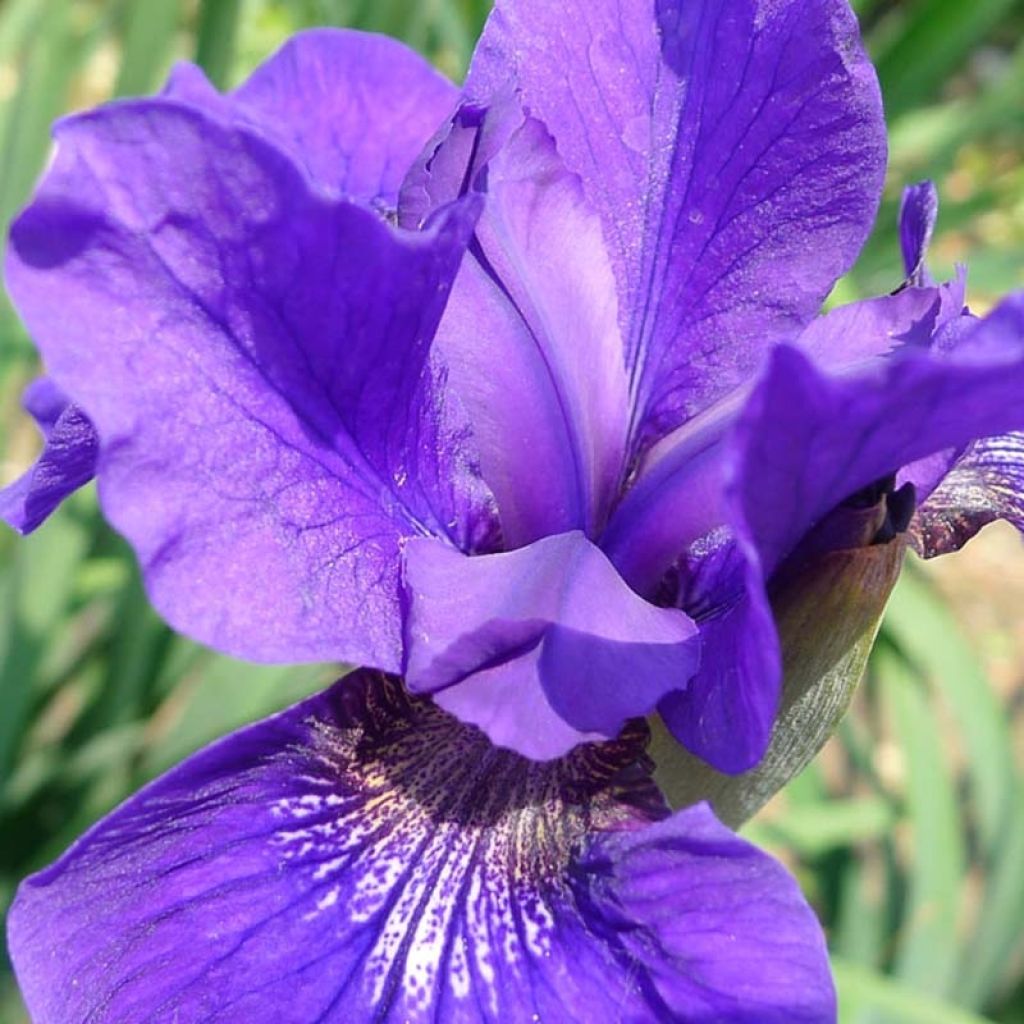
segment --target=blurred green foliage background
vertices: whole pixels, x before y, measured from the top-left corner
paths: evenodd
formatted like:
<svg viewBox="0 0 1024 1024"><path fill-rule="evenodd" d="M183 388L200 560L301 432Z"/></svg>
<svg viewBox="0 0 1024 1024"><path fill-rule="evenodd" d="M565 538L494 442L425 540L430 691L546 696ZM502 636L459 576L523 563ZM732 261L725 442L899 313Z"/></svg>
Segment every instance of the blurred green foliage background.
<svg viewBox="0 0 1024 1024"><path fill-rule="evenodd" d="M1024 554L1018 537L996 528L934 570L910 563L893 601L868 679L838 738L747 830L781 856L796 870L828 929L840 988L843 1024L1024 1024L1024 588ZM28 541L0 534L0 909L5 908L19 880L60 853L91 822L147 780L204 743L330 682L332 668L256 668L213 655L167 630L147 606L129 550L101 521L88 489ZM891 174L878 227L855 270L838 286L833 302L891 290L901 278L895 223L900 188L925 176L937 180L944 205L931 263L944 276L957 261L970 264L972 305L981 310L1024 281L1024 7L1020 0L861 0L855 3L881 77L891 131ZM195 59L224 88L236 83L293 31L309 25L347 25L399 35L454 77L461 75L490 3L481 0L0 0L0 230L24 202L48 154L48 126L58 115L115 97L154 91L175 59ZM38 371L34 353L5 298L0 298L0 483L12 479L33 459L39 442L17 403L22 386ZM0 1023L15 1024L25 1019L5 960L0 954Z"/></svg>

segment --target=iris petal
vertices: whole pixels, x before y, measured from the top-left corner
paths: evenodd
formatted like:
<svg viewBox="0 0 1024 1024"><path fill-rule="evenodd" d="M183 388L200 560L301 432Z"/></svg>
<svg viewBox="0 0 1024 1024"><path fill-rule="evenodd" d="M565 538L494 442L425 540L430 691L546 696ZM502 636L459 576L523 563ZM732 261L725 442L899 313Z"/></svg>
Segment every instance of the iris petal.
<svg viewBox="0 0 1024 1024"><path fill-rule="evenodd" d="M396 670L400 667L399 542L403 536L433 532L471 550L490 522L488 499L476 476L464 421L429 353L430 342L478 210L472 197L442 212L423 233L401 231L367 209L314 191L288 157L256 135L187 107L158 100L124 104L62 123L57 158L33 203L15 224L6 271L10 290L55 379L95 423L103 444L100 495L107 516L136 547L153 601L173 626L225 651L257 660L346 660Z"/></svg>
<svg viewBox="0 0 1024 1024"><path fill-rule="evenodd" d="M667 695L658 708L672 733L693 753L723 773L749 770L765 753L780 695L780 651L760 567L744 564L737 548L720 528L729 515L724 490L735 453L729 442L730 432L751 390L744 386L662 440L644 458L636 481L613 515L600 543L624 578L642 594L652 595L671 570L683 578L687 589L673 600L700 622L702 663L687 690ZM928 352L936 333L960 313L963 303L963 279L945 286L905 289L896 295L843 306L815 320L796 342L821 367L843 375L863 370L884 357Z"/></svg>
<svg viewBox="0 0 1024 1024"><path fill-rule="evenodd" d="M582 0L553 4L545 0L503 0L486 26L466 83L471 96L486 97L513 77L530 112L546 124L568 169L578 175L598 214L612 257L636 413L633 429L641 444L663 434L734 388L756 369L769 345L807 324L867 236L879 201L885 165L885 131L877 83L846 0L656 0Z"/></svg>
<svg viewBox="0 0 1024 1024"><path fill-rule="evenodd" d="M734 446L730 468L737 556L747 563L731 591L736 602L700 621L702 634L724 630L721 656L707 650L689 693L665 701L666 723L689 748L721 771L733 772L749 768L764 752L780 691L782 666L765 594L768 581L804 535L849 495L915 461L981 436L1020 426L1023 414L1015 398L1024 386L1024 298L1010 299L966 338L955 353L928 353L910 348L899 356L838 375L817 369L800 350L781 345L774 353L767 373L743 411L730 444ZM687 704L703 693L720 695L719 731L703 723L699 732ZM730 717L745 706L763 709L745 732L733 730ZM729 629L730 618L744 629ZM718 745L706 740L719 735Z"/></svg>
<svg viewBox="0 0 1024 1024"><path fill-rule="evenodd" d="M164 95L169 98L193 104L214 115L246 125L289 154L317 186L329 193L369 203L383 210L395 208L399 186L419 152L455 106L458 91L421 56L396 40L374 34L338 29L316 29L296 34L234 91L221 96L192 64L176 66Z"/></svg>
<svg viewBox="0 0 1024 1024"><path fill-rule="evenodd" d="M680 568L686 590L677 599L682 606L700 610L701 665L685 691L667 694L657 707L672 735L691 752L720 772L735 774L749 769L761 759L767 749L781 694L781 649L763 580L755 564L745 561L728 531L720 530L690 548Z"/></svg>
<svg viewBox="0 0 1024 1024"><path fill-rule="evenodd" d="M746 569L725 561L711 584L697 576L700 593L718 595L710 611L699 594L683 594L679 603L699 621L705 649L699 670L687 692L665 698L662 710L669 728L690 750L723 772L749 769L765 751L780 691L781 663L764 586L794 547L829 511L858 489L937 452L959 449L974 438L1020 425L1022 413L1015 396L1024 385L1024 307L1020 298L1010 300L988 320L964 330L956 318L956 344L947 343L948 329L940 330L933 352L911 336L887 358L874 357L839 369L818 368L797 348L782 346L774 352L767 374L743 409L732 437L722 424L708 431L708 444L702 440L700 419L652 451L651 467L634 490L645 502L626 499L608 528L611 540L637 538L634 543L609 544L609 554L627 580L644 592L669 568L669 530L621 530L626 514L657 521L654 510L684 505L705 472L718 481L731 479L738 510L736 562L749 559ZM973 481L973 499L981 516L995 517L994 505L1013 514L1017 491L1012 460L1007 460L1005 481L997 483L997 456L988 462L988 485ZM888 310L920 308L918 292L924 296L928 331L949 311L937 289L909 289ZM878 323L883 308L877 306L865 316L822 318L811 349L826 349L830 324L845 339L852 323ZM684 554L683 576L692 577L707 555L704 537ZM642 543L647 536L660 546L660 559ZM883 352L890 336L883 332L876 351ZM702 458L687 457L695 446Z"/></svg>
<svg viewBox="0 0 1024 1024"><path fill-rule="evenodd" d="M445 359L451 383L467 407L479 448L482 470L497 500L506 547L515 548L550 535L580 528L593 537L603 525L624 473L628 402L622 339L618 326L615 284L599 221L584 194L578 177L566 170L548 130L510 99L499 97L478 124L472 123L476 111L463 110L439 145L410 176L403 190L403 213L417 224L440 202L449 201L486 169L486 203L438 331L437 348Z"/></svg>
<svg viewBox="0 0 1024 1024"><path fill-rule="evenodd" d="M248 728L195 756L117 809L51 867L23 883L10 917L10 947L26 1000L36 1024L136 1024L158 1020L297 1024L354 1022L643 1022L665 1020L822 1024L834 1018L833 998L822 934L792 879L776 863L723 828L703 805L669 817L647 774L642 726L612 744L589 747L562 761L541 766L500 750L426 701L408 700L398 682L362 672L274 719Z"/></svg>
<svg viewBox="0 0 1024 1024"><path fill-rule="evenodd" d="M1017 398L1024 387L1024 294L1006 300L991 316L977 324L953 351L930 354L911 351L848 375L824 375L794 348L781 347L774 353L769 370L740 418L737 435L740 455L733 488L745 535L769 577L805 532L848 495L924 457L973 440L1024 426L1024 412Z"/></svg>
<svg viewBox="0 0 1024 1024"><path fill-rule="evenodd" d="M25 535L41 525L65 498L90 481L95 476L99 444L93 424L82 410L71 404L49 378L42 378L27 387L23 400L25 406L35 419L45 438L44 448L36 462L22 476L0 491L0 518Z"/></svg>
<svg viewBox="0 0 1024 1024"><path fill-rule="evenodd" d="M899 219L901 246L907 280L914 285L926 285L932 282L925 262L938 214L938 193L932 181L926 181L905 188L902 198Z"/></svg>
<svg viewBox="0 0 1024 1024"><path fill-rule="evenodd" d="M492 739L538 759L557 757L594 733L613 737L628 719L649 713L666 692L686 688L700 658L696 626L681 610L654 607L631 591L599 549L578 532L546 538L516 551L470 558L434 540L412 540L406 546L405 579L410 599L407 621L407 682L417 692L453 691L445 706L488 731ZM519 662L485 684L473 676L512 663Z"/></svg>
<svg viewBox="0 0 1024 1024"><path fill-rule="evenodd" d="M918 551L927 558L958 550L984 526L998 519L1005 519L1024 533L1024 432L1012 432L1005 435L980 440L973 443L950 465L945 466L940 481L916 512L910 532Z"/></svg>
<svg viewBox="0 0 1024 1024"><path fill-rule="evenodd" d="M600 542L624 577L642 593L649 593L685 550L725 520L724 486L729 456L724 440L753 388L753 378L710 409L662 439L642 460L636 480L616 509ZM823 368L845 374L882 358L913 350L928 352L939 333L955 325L963 310L965 282L963 277L939 286L906 288L897 294L844 305L816 318L794 342Z"/></svg>

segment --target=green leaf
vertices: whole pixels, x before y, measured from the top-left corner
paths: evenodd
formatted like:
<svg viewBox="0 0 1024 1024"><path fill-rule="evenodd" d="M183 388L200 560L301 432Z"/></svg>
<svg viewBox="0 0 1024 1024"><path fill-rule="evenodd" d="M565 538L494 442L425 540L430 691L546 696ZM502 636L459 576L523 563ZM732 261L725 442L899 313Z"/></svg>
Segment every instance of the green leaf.
<svg viewBox="0 0 1024 1024"><path fill-rule="evenodd" d="M865 968L833 957L833 969L839 996L840 1024L990 1024L985 1019Z"/></svg>
<svg viewBox="0 0 1024 1024"><path fill-rule="evenodd" d="M0 10L0 61L9 61L16 52L22 48L39 15L39 0L8 0Z"/></svg>
<svg viewBox="0 0 1024 1024"><path fill-rule="evenodd" d="M904 655L923 671L951 710L965 744L967 765L981 841L987 852L996 848L1006 828L1006 823L1016 809L1017 787L1013 769L1014 759L1011 735L1004 711L953 614L920 572L917 561L911 561L896 587L886 617L886 630Z"/></svg>
<svg viewBox="0 0 1024 1024"><path fill-rule="evenodd" d="M138 0L126 4L121 63L114 89L115 96L132 96L149 94L159 86L167 72L181 10L181 0Z"/></svg>
<svg viewBox="0 0 1024 1024"><path fill-rule="evenodd" d="M15 212L27 199L30 189L42 166L50 145L49 125L65 108L72 78L85 54L81 42L74 32L70 0L49 0L40 10L28 48L17 65L18 85L14 96L7 108L0 154L0 225L6 235L6 226Z"/></svg>
<svg viewBox="0 0 1024 1024"><path fill-rule="evenodd" d="M913 839L913 865L908 877L909 892L905 917L893 971L896 976L935 994L947 994L954 988L959 957L957 926L962 881L965 873L965 854L956 796L945 755L944 735L929 700L926 684L910 665L890 648L880 648L874 661L879 687L891 715L904 760L907 816Z"/></svg>
<svg viewBox="0 0 1024 1024"><path fill-rule="evenodd" d="M759 822L762 833L776 846L783 845L801 857L807 859L818 857L834 849L882 838L892 828L896 817L895 811L889 802L877 797L824 800L787 807L771 820Z"/></svg>
<svg viewBox="0 0 1024 1024"><path fill-rule="evenodd" d="M89 542L89 530L74 516L72 508L64 508L42 530L20 542L4 580L6 614L3 663L0 667L0 691L4 696L4 710L0 718L0 777L6 777L13 763L33 705L40 699L40 669L54 632L66 614L72 592L76 566L84 556Z"/></svg>
<svg viewBox="0 0 1024 1024"><path fill-rule="evenodd" d="M203 746L247 724L279 711L325 687L344 672L335 666L275 666L247 664L201 651L201 656L193 661L187 672L175 677L169 696L153 718L160 730L154 729L150 746L142 762L142 773L148 778L165 770Z"/></svg>
<svg viewBox="0 0 1024 1024"><path fill-rule="evenodd" d="M1016 0L926 0L913 6L907 15L901 29L876 60L888 117L894 120L907 109L935 98L941 86L968 58L975 47L1015 6Z"/></svg>
<svg viewBox="0 0 1024 1024"><path fill-rule="evenodd" d="M231 84L231 80L238 26L241 12L241 0L201 0L194 59L204 70L212 83L220 89L225 89Z"/></svg>
<svg viewBox="0 0 1024 1024"><path fill-rule="evenodd" d="M863 966L874 967L883 963L888 947L889 897L892 891L889 859L885 855L880 844L852 850L845 860L838 879L838 906L835 920L829 933L830 947L834 954Z"/></svg>
<svg viewBox="0 0 1024 1024"><path fill-rule="evenodd" d="M1013 738L1004 708L989 683L952 613L919 570L905 573L895 591L885 626L902 651L925 672L951 711L964 745L971 810L975 816L985 892L956 989L960 1002L979 1007L990 997L1020 936L1024 910L1024 785L1016 770Z"/></svg>

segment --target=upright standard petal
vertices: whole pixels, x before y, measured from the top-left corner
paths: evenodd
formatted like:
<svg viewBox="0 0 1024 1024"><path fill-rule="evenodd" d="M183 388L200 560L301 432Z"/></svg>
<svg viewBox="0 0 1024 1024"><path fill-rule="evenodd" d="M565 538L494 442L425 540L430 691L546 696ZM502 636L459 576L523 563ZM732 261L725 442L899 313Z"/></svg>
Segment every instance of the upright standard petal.
<svg viewBox="0 0 1024 1024"><path fill-rule="evenodd" d="M485 97L513 78L529 111L547 125L569 170L579 174L611 249L636 415L633 432L640 442L671 429L737 385L756 369L769 345L806 324L867 237L880 196L885 163L885 132L877 83L846 0L584 0L555 4L542 0L503 0L487 24L466 84L471 96Z"/></svg>
<svg viewBox="0 0 1024 1024"><path fill-rule="evenodd" d="M624 473L628 404L622 340L618 325L615 286L599 221L583 193L578 177L565 169L547 129L507 98L498 98L485 117L470 107L460 111L447 135L405 183L402 213L417 218L486 174L486 204L438 332L438 349L446 361L451 383L467 407L479 449L482 471L496 498L506 547L518 547L548 535L579 529L594 537L603 525Z"/></svg>
<svg viewBox="0 0 1024 1024"><path fill-rule="evenodd" d="M598 549L580 532L546 538L520 550L470 558L437 541L413 540L406 547L405 577L409 596L406 639L406 681L414 692L446 691L442 704L487 732L494 742L536 759L554 759L593 735L615 737L628 719L648 714L667 692L685 688L698 663L699 649L696 626L681 610L655 607L633 593Z"/></svg>
<svg viewBox="0 0 1024 1024"><path fill-rule="evenodd" d="M425 700L409 700L398 682L362 673L275 718L246 729L197 755L134 797L93 829L57 863L24 883L10 915L10 950L25 997L36 1024L134 1024L162 1020L299 1024L361 1021L490 1024L525 1021L643 1024L653 1020L777 1024L828 1024L836 1013L823 936L792 878L776 863L720 826L703 805L669 817L648 775L642 725L614 743L586 748L561 761L540 766L496 747Z"/></svg>
<svg viewBox="0 0 1024 1024"><path fill-rule="evenodd" d="M44 437L44 448L37 460L22 476L0 491L0 518L20 533L28 534L40 526L65 498L94 478L98 453L98 439L92 423L82 410L73 405L48 378L42 378L27 387L22 401L25 407L35 419Z"/></svg>
<svg viewBox="0 0 1024 1024"><path fill-rule="evenodd" d="M384 211L395 208L400 184L420 151L456 106L458 90L422 57L398 41L379 35L341 29L316 29L297 34L263 64L237 89L221 97L194 65L177 66L164 95L247 125L287 152L320 188L337 195L369 203Z"/></svg>
<svg viewBox="0 0 1024 1024"><path fill-rule="evenodd" d="M400 668L399 547L402 537L433 533L471 551L491 520L465 447L465 430L429 357L429 345L477 212L474 198L443 211L422 234L395 230L371 211L317 193L285 155L252 134L179 105L158 101L120 105L62 124L57 159L32 204L14 225L6 275L11 293L58 383L94 421L102 441L101 500L109 519L135 545L155 605L175 627L229 653L260 660L350 660L394 670Z"/></svg>

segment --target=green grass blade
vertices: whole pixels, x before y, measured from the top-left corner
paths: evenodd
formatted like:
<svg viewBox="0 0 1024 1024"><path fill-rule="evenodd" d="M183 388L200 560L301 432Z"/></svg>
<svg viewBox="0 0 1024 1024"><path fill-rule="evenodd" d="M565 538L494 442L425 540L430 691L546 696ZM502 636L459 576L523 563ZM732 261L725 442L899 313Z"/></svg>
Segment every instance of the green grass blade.
<svg viewBox="0 0 1024 1024"><path fill-rule="evenodd" d="M982 845L987 852L996 848L1015 805L1016 791L1012 742L1004 711L952 613L920 572L910 563L896 587L887 612L886 627L892 639L909 659L923 670L952 712L965 746L967 766Z"/></svg>
<svg viewBox="0 0 1024 1024"><path fill-rule="evenodd" d="M204 70L212 83L220 89L226 89L231 83L238 26L242 9L241 0L201 0L195 48L195 60Z"/></svg>
<svg viewBox="0 0 1024 1024"><path fill-rule="evenodd" d="M166 74L170 62L176 31L181 14L181 0L130 0L125 9L121 62L114 89L115 96L132 96L149 94L159 86Z"/></svg>
<svg viewBox="0 0 1024 1024"><path fill-rule="evenodd" d="M895 813L889 802L874 796L845 799L832 799L803 803L788 807L776 820L760 822L755 819L759 832L775 846L783 846L803 858L819 857L835 849L882 838L890 831L894 823Z"/></svg>
<svg viewBox="0 0 1024 1024"><path fill-rule="evenodd" d="M8 0L0 9L0 62L10 60L16 52L22 48L29 34L32 30L40 14L39 0Z"/></svg>
<svg viewBox="0 0 1024 1024"><path fill-rule="evenodd" d="M839 995L840 1024L990 1024L983 1019L962 1009L887 978L873 971L834 957L833 970Z"/></svg>
<svg viewBox="0 0 1024 1024"><path fill-rule="evenodd" d="M888 862L880 848L871 846L863 849L853 848L842 869L838 884L837 914L830 936L830 947L835 955L862 966L877 967L883 963L888 944L888 913L887 900L891 887Z"/></svg>
<svg viewBox="0 0 1024 1024"><path fill-rule="evenodd" d="M890 713L905 762L907 816L913 836L913 865L908 877L908 906L893 974L929 992L945 996L954 985L959 955L956 933L962 881L965 873L965 853L956 796L944 754L943 737L923 680L894 650L883 648L878 652L875 665L879 687Z"/></svg>
<svg viewBox="0 0 1024 1024"><path fill-rule="evenodd" d="M1017 0L927 0L914 6L906 18L901 31L878 57L877 65L888 116L893 121L911 108L936 98L943 83L965 62L979 42L1015 8Z"/></svg>
<svg viewBox="0 0 1024 1024"><path fill-rule="evenodd" d="M4 711L0 718L0 778L6 778L15 758L31 708L40 700L40 668L55 630L67 613L76 567L84 558L90 538L88 529L67 508L48 522L45 530L21 541L6 573L9 592L6 602L10 610L5 623L7 631L3 663L0 669L0 693L4 702Z"/></svg>
<svg viewBox="0 0 1024 1024"><path fill-rule="evenodd" d="M65 109L72 79L84 55L80 41L73 30L71 4L66 0L51 0L36 24L32 41L20 65L18 87L8 107L2 151L0 155L0 227L6 235L6 227L16 210L24 204L50 147L49 126Z"/></svg>
<svg viewBox="0 0 1024 1024"><path fill-rule="evenodd" d="M1013 740L1003 708L947 606L919 572L906 572L898 585L889 608L887 627L903 651L926 672L951 710L964 744L972 807L975 812L981 863L986 890L957 985L958 998L966 1005L981 1006L987 1002L1005 969L1024 922L1024 784L1016 772Z"/></svg>

